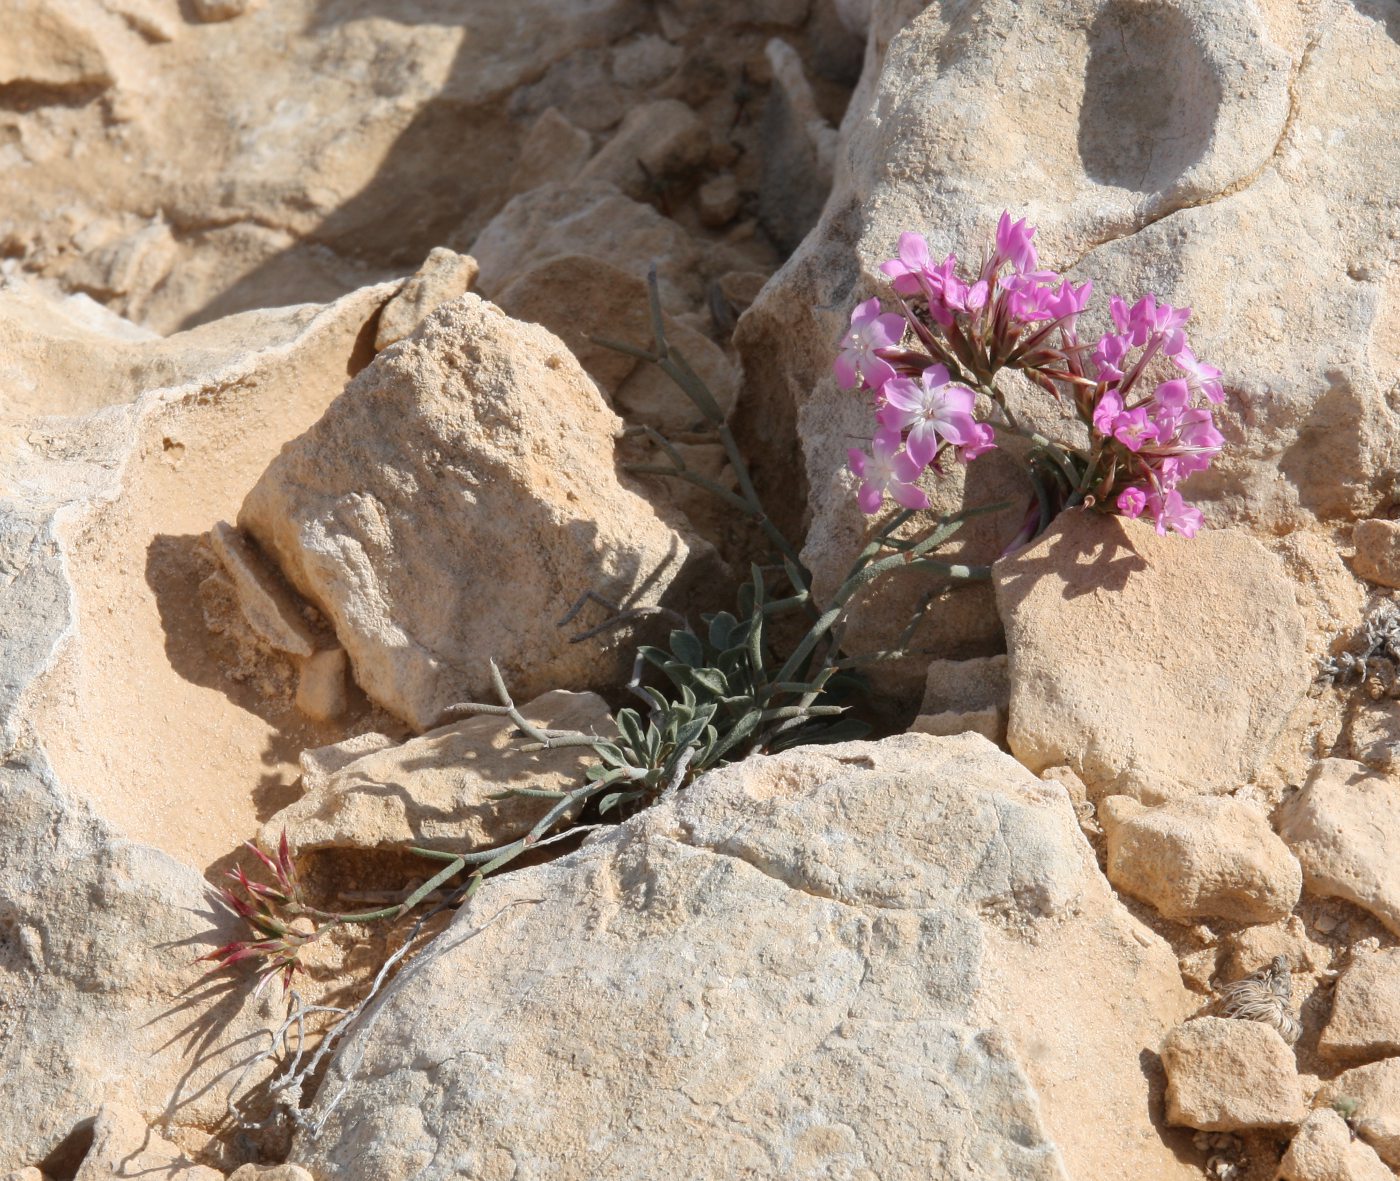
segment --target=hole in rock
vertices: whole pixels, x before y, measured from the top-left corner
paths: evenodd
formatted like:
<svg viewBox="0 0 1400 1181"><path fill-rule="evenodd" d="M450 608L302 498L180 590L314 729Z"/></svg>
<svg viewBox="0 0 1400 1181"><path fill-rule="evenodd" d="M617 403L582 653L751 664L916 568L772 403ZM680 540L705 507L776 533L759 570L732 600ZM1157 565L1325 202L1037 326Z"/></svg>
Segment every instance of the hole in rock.
<svg viewBox="0 0 1400 1181"><path fill-rule="evenodd" d="M1165 191L1204 155L1212 139L1221 98L1220 87L1186 14L1166 4L1119 0L1106 6L1090 27L1085 91L1079 119L1078 148L1083 167L1091 180L1144 193Z"/></svg>

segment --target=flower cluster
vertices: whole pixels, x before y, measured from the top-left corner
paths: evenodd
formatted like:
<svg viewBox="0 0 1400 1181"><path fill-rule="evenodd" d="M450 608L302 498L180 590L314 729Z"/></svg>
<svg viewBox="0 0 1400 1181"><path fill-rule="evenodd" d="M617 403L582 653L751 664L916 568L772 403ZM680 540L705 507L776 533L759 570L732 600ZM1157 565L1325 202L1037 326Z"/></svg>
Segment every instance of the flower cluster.
<svg viewBox="0 0 1400 1181"><path fill-rule="evenodd" d="M1185 502L1177 486L1209 465L1224 444L1209 408L1195 402L1223 402L1222 373L1193 354L1184 327L1191 310L1158 303L1151 293L1130 306L1116 295L1108 302L1113 329L1090 344L1079 337L1078 320L1088 306L1093 284L1075 284L1040 265L1033 241L1036 228L1002 214L993 247L974 278L960 275L955 254L935 263L921 234L903 234L897 258L882 264L900 311L884 313L877 297L857 306L833 369L843 389L863 388L873 398L876 427L868 450L851 449L850 466L860 480L859 505L867 513L878 512L887 494L905 509L928 508L929 500L917 483L925 469L939 470L946 455L966 464L995 446L998 431L1027 436L1050 461L1056 507L1082 504L1132 517L1150 513L1159 531L1193 536L1201 524L1201 512ZM1038 387L1074 409L1082 438L1076 443L1053 440L1022 428L994 379L1004 367L1021 371ZM977 418L979 394L995 418Z"/></svg>
<svg viewBox="0 0 1400 1181"><path fill-rule="evenodd" d="M316 938L316 933L299 933L291 929L278 908L294 914L306 911L287 836L284 830L275 862L249 841L246 845L272 873L277 883L275 887L250 880L241 868L226 872L237 888L210 888L218 901L234 915L246 921L261 938L229 942L195 961L215 961L215 970L232 966L245 960L260 959L265 961L259 972L258 992L275 976L282 974L284 990L289 987L294 973L303 969L298 959L299 949Z"/></svg>

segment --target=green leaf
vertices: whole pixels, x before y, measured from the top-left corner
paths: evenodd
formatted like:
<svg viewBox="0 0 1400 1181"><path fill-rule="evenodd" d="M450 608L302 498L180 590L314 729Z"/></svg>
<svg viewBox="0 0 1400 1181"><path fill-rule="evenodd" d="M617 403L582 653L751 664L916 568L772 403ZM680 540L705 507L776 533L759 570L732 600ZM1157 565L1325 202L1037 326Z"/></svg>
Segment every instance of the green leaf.
<svg viewBox="0 0 1400 1181"><path fill-rule="evenodd" d="M628 765L622 751L615 745L611 743L599 743L594 745L594 749L604 764L611 768L620 768Z"/></svg>
<svg viewBox="0 0 1400 1181"><path fill-rule="evenodd" d="M727 693L729 688L727 678L720 670L712 668L695 668L692 673L693 681L703 689L714 695L723 695Z"/></svg>
<svg viewBox="0 0 1400 1181"><path fill-rule="evenodd" d="M617 713L616 718L617 725L622 737L630 748L635 751L639 751L642 747L643 741L643 730L640 718L636 711L629 708L624 708Z"/></svg>
<svg viewBox="0 0 1400 1181"><path fill-rule="evenodd" d="M651 645L642 645L637 648L638 655L648 663L659 669L665 669L666 665L672 660L671 654Z"/></svg>
<svg viewBox="0 0 1400 1181"><path fill-rule="evenodd" d="M708 632L710 645L718 651L723 651L731 646L731 636L738 623L736 617L727 612L720 612L710 620Z"/></svg>
<svg viewBox="0 0 1400 1181"><path fill-rule="evenodd" d="M697 636L688 631L677 629L671 631L669 639L671 650L674 656L692 668L701 667L704 663L704 646Z"/></svg>

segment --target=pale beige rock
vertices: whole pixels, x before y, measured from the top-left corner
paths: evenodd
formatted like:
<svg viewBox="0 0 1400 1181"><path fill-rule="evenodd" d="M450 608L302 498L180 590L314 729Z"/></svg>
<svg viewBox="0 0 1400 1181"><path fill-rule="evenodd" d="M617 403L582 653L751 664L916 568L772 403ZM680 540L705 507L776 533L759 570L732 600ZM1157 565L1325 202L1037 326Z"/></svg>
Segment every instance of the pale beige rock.
<svg viewBox="0 0 1400 1181"><path fill-rule="evenodd" d="M134 1110L119 1104L105 1103L95 1118L92 1144L77 1171L74 1181L106 1181L110 1178L137 1178L157 1175L175 1181L223 1181L223 1174L216 1170L193 1162L174 1145L160 1135Z"/></svg>
<svg viewBox="0 0 1400 1181"><path fill-rule="evenodd" d="M331 619L366 694L422 732L455 702L494 698L488 662L496 659L511 690L524 701L548 689L611 686L624 679L631 662L624 630L577 645L554 623L588 590L633 608L675 598L712 557L709 547L671 528L613 469L612 447L621 425L561 342L543 329L511 320L496 307L471 294L435 312L412 338L376 358L310 431L287 446L246 499L238 521L278 563L291 582Z"/></svg>
<svg viewBox="0 0 1400 1181"><path fill-rule="evenodd" d="M1368 581L1385 587L1400 588L1400 520L1369 519L1357 523L1353 531L1353 542L1356 551L1352 565L1357 575Z"/></svg>
<svg viewBox="0 0 1400 1181"><path fill-rule="evenodd" d="M596 258L576 254L554 257L525 269L494 297L500 308L513 318L541 325L560 338L610 402L626 378L640 367L637 358L595 342L594 336L645 350L653 345L647 286L645 280Z"/></svg>
<svg viewBox="0 0 1400 1181"><path fill-rule="evenodd" d="M1346 739L1352 758L1379 772L1394 774L1400 773L1400 700L1372 700L1367 696L1358 694L1352 704L1346 730Z"/></svg>
<svg viewBox="0 0 1400 1181"><path fill-rule="evenodd" d="M795 1175L833 1175L855 1160L873 1177L1024 1177L1187 1178L1194 1174L1152 1129L1140 1054L1190 1007L1168 949L1112 902L1061 792L1046 789L984 739L905 736L755 759L711 774L674 800L589 841L578 854L490 881L430 955L408 969L379 1006L375 1033L347 1043L315 1103L319 1115L344 1081L351 1084L319 1139L299 1138L290 1158L318 1175L433 1178L506 1169L566 1178L770 1174L773 1159L802 1161ZM1085 1109L1113 1125L1113 1142L1085 1133ZM589 1138L577 1137L579 1110L594 1111ZM908 814L940 817L937 825L909 828Z"/></svg>
<svg viewBox="0 0 1400 1181"><path fill-rule="evenodd" d="M903 736L753 759L712 773L691 788L554 862L491 879L440 940L389 987L372 1029L351 1035L314 1103L330 1120L319 1138L299 1137L289 1158L319 1176L388 1181L509 1172L557 1178L729 1177L781 1173L805 1176L864 1175L883 1178L970 1177L1184 1181L1199 1174L1168 1147L1150 1121L1149 1085L1140 1057L1191 1007L1169 949L1113 902L1061 791L1043 785L980 737ZM664 1132L700 1109L705 1134L679 1137Z"/></svg>
<svg viewBox="0 0 1400 1181"><path fill-rule="evenodd" d="M1370 1146L1354 1137L1343 1118L1335 1111L1324 1108L1312 1112L1290 1144L1276 1173L1280 1181L1393 1181L1394 1175Z"/></svg>
<svg viewBox="0 0 1400 1181"><path fill-rule="evenodd" d="M705 422L702 413L667 374L656 365L643 363L638 365L618 388L614 396L614 406L631 422L653 427L664 436L672 436L695 430ZM739 391L739 374L722 349L701 333L680 322L666 327L668 346L674 347L706 385L721 412L727 414L737 402Z"/></svg>
<svg viewBox="0 0 1400 1181"><path fill-rule="evenodd" d="M306 778L304 797L274 815L263 827L259 840L265 849L275 849L284 830L299 854L326 848L401 848L412 844L450 851L470 851L516 839L548 810L552 801L535 798L493 798L515 786L562 792L583 783L583 770L597 758L588 747L525 754L510 719L482 715L436 729L400 745L382 748L371 742L369 751L327 770L324 761ZM607 704L595 695L553 690L521 708L527 719L541 726L603 734L613 730Z"/></svg>
<svg viewBox="0 0 1400 1181"><path fill-rule="evenodd" d="M293 1164L259 1165L250 1163L241 1166L229 1175L228 1181L313 1181L311 1174L299 1166Z"/></svg>
<svg viewBox="0 0 1400 1181"><path fill-rule="evenodd" d="M0 86L18 86L0 119L12 154L0 179L0 255L77 289L98 251L117 248L152 211L163 211L177 251L165 280L127 303L127 292L111 295L112 305L166 332L254 307L325 301L414 267L434 246L464 247L507 200L528 117L514 110L517 95L572 61L606 60L610 44L631 36L648 14L640 0L531 0L488 6L464 22L459 13L366 0L347 0L330 14L322 0L186 0L8 0L0 59Z"/></svg>
<svg viewBox="0 0 1400 1181"><path fill-rule="evenodd" d="M765 105L761 128L762 172L758 198L758 217L765 230L785 252L795 249L820 216L823 201L830 190L839 137L822 114L801 55L790 42L775 37L765 45L765 58L774 78Z"/></svg>
<svg viewBox="0 0 1400 1181"><path fill-rule="evenodd" d="M663 82L681 66L685 56L683 47L654 34L647 34L613 48L611 68L614 79L622 85L632 88L653 87Z"/></svg>
<svg viewBox="0 0 1400 1181"><path fill-rule="evenodd" d="M1005 718L995 707L963 711L941 711L933 713L920 713L909 727L910 732L940 736L953 735L969 732L980 734L993 743L1002 744L1005 736Z"/></svg>
<svg viewBox="0 0 1400 1181"><path fill-rule="evenodd" d="M1100 801L1097 815L1107 838L1107 875L1117 888L1151 904L1162 916L1181 922L1216 918L1234 923L1265 924L1287 917L1297 904L1302 888L1302 872L1298 862L1258 809L1228 798L1186 798L1148 809L1128 796L1109 796Z"/></svg>
<svg viewBox="0 0 1400 1181"><path fill-rule="evenodd" d="M1302 864L1306 892L1319 896L1343 898L1372 913L1391 930L1400 934L1400 861L1394 854L1400 846L1400 783L1349 760L1327 759L1317 764L1302 790L1284 804L1278 816L1278 832Z"/></svg>
<svg viewBox="0 0 1400 1181"><path fill-rule="evenodd" d="M317 641L302 615L298 602L254 548L233 526L221 521L216 523L208 535L211 548L222 566L232 586L244 618L256 634L273 648L300 657L310 657Z"/></svg>
<svg viewBox="0 0 1400 1181"><path fill-rule="evenodd" d="M1356 953L1336 985L1331 1015L1319 1039L1318 1048L1325 1056L1344 1059L1363 1057L1369 1058L1400 1055L1400 948Z"/></svg>
<svg viewBox="0 0 1400 1181"><path fill-rule="evenodd" d="M1341 1100L1352 1100L1355 1104L1355 1114L1357 1119L1400 1119L1400 1057L1391 1057L1344 1071L1323 1085L1316 1102L1330 1105Z"/></svg>
<svg viewBox="0 0 1400 1181"><path fill-rule="evenodd" d="M256 6L256 0L191 0L191 9L197 19L203 22L219 22L229 20L251 11Z"/></svg>
<svg viewBox="0 0 1400 1181"><path fill-rule="evenodd" d="M703 225L713 228L723 227L733 221L738 215L740 208L740 192L736 177L731 173L724 173L710 179L700 186L697 196L700 217Z"/></svg>
<svg viewBox="0 0 1400 1181"><path fill-rule="evenodd" d="M1192 306L1195 350L1223 370L1231 390L1222 416L1229 445L1217 471L1186 486L1187 496L1205 502L1209 521L1279 534L1321 518L1347 521L1394 494L1396 417L1387 399L1400 350L1393 260L1400 211L1386 201L1373 178L1400 170L1400 146L1376 113L1396 102L1400 53L1391 25L1374 6L1206 3L1149 7L1121 0L1081 0L1050 7L997 0L978 6L975 20L944 6L889 2L873 5L866 70L846 111L834 185L820 221L741 323L736 337L745 365L745 395L735 423L773 501L793 505L783 523L795 532L810 520L806 557L819 584L831 586L850 558L852 484L840 475L851 439L871 433L866 405L835 386L830 361L856 303L887 290L878 269L908 229L927 234L934 256L980 257L1004 208L1038 223L1041 262L1131 298L1150 290L1175 305ZM931 482L937 511L1013 498L1024 506L1030 490L1010 466L981 468L990 455L973 465L976 483ZM877 603L860 650L890 647L922 590L914 587ZM991 561L1019 524L1009 518L976 539L965 561ZM949 655L967 632L928 626L923 639ZM867 5L846 5L857 28L865 23ZM1104 306L1095 302L1093 333L1108 326Z"/></svg>
<svg viewBox="0 0 1400 1181"><path fill-rule="evenodd" d="M566 184L575 180L593 152L592 136L586 130L571 123L565 115L553 107L548 107L538 116L521 143L520 154L510 178L509 187L512 196L552 183Z"/></svg>
<svg viewBox="0 0 1400 1181"><path fill-rule="evenodd" d="M597 182L589 184L547 184L513 198L475 239L470 251L480 264L479 291L493 299L534 265L562 256L582 255L599 260L644 280L655 263L664 308L675 315L702 306L705 278L697 245L681 227L649 206L631 199L611 185Z"/></svg>
<svg viewBox="0 0 1400 1181"><path fill-rule="evenodd" d="M1254 1021L1202 1017L1187 1022L1173 1029L1161 1046L1161 1057L1167 1076L1167 1118L1170 1123L1206 1130L1229 1131L1283 1127L1300 1124L1307 1114L1293 1053L1274 1029Z"/></svg>
<svg viewBox="0 0 1400 1181"><path fill-rule="evenodd" d="M303 662L299 670L295 702L298 709L313 721L328 722L340 717L345 713L348 705L347 678L349 667L348 656L343 648L337 647L315 652Z"/></svg>
<svg viewBox="0 0 1400 1181"><path fill-rule="evenodd" d="M141 331L90 330L116 320L109 312L82 323L68 314L85 301L27 302L28 329L0 363L0 405L27 382L92 381L73 396L105 407L96 414L23 427L1 462L0 528L0 721L0 987L6 1080L17 1079L0 1100L0 1162L45 1161L106 1103L124 1106L189 1153L220 1152L212 1132L226 1120L229 1090L282 1011L269 991L259 998L227 976L209 977L195 958L248 933L246 927L210 904L204 872L257 830L260 808L295 776L297 752L344 736L309 723L286 701L255 696L229 679L218 640L206 630L196 589L215 564L203 538L213 523L229 517L287 437L313 422L367 356L360 343L391 286L357 293L328 307L306 306L246 314L159 340ZM253 1089L265 1081L269 1067L260 1065L245 1080Z"/></svg>
<svg viewBox="0 0 1400 1181"><path fill-rule="evenodd" d="M1014 754L1033 770L1063 764L1074 768L1095 796L1127 793L1150 803L1191 794L1227 792L1250 780L1265 760L1295 705L1302 700L1314 676L1302 620L1283 565L1246 534L1232 530L1204 531L1191 540L1158 536L1149 524L1083 511L1064 512L1036 544L993 567L998 606L1006 627L1011 689L1008 741Z"/></svg>
<svg viewBox="0 0 1400 1181"><path fill-rule="evenodd" d="M1358 1136L1375 1150L1377 1155L1393 1169L1400 1170L1400 1115L1358 1119L1355 1125Z"/></svg>
<svg viewBox="0 0 1400 1181"><path fill-rule="evenodd" d="M951 734L970 728L999 744L1005 741L1008 694L1007 656L1001 655L960 661L938 660L930 662L926 676L923 699L911 730L933 734Z"/></svg>
<svg viewBox="0 0 1400 1181"><path fill-rule="evenodd" d="M660 201L670 187L687 179L704 163L710 149L708 128L688 105L675 99L662 99L633 107L627 114L609 142L596 153L578 175L580 183L610 183L632 198L645 201Z"/></svg>
<svg viewBox="0 0 1400 1181"><path fill-rule="evenodd" d="M407 337L438 307L465 294L475 281L479 270L476 260L442 247L433 249L417 272L405 282L404 286L382 310L376 335L375 348L381 350Z"/></svg>

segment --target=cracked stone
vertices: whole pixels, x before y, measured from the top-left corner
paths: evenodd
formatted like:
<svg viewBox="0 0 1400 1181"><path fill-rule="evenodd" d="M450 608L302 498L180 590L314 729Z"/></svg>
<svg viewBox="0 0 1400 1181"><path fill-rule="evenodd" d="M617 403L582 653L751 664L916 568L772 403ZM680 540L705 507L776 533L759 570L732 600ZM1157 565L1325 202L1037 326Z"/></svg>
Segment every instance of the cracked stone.
<svg viewBox="0 0 1400 1181"><path fill-rule="evenodd" d="M589 839L578 853L487 881L477 898L381 998L374 1025L344 1044L314 1104L330 1120L319 1138L299 1137L290 1158L320 1177L430 1180L494 1169L491 1145L511 1145L515 1170L557 1178L630 1177L767 1175L775 1158L802 1161L801 1175L827 1175L858 1159L871 1176L1045 1178L1071 1175L1178 1180L1195 1176L1150 1126L1149 1086L1139 1056L1191 1008L1170 950L1118 906L1096 868L1063 791L1041 783L981 737L904 736L752 759L709 774L674 800ZM1115 1130L1111 1144L1084 1129L1086 1108ZM699 1113L703 1136L667 1134ZM1106 1032L1099 1013L1107 1004L1116 1015Z"/></svg>

